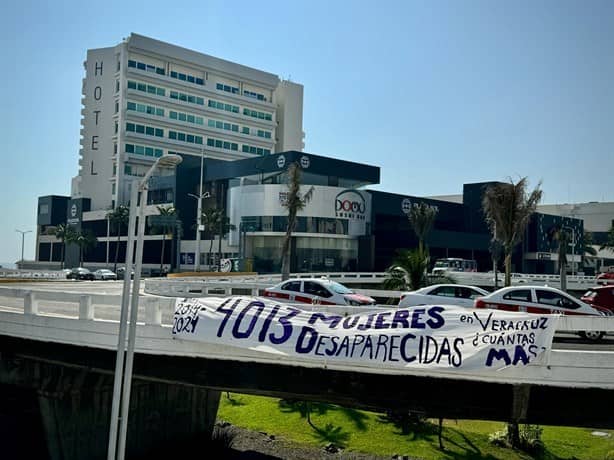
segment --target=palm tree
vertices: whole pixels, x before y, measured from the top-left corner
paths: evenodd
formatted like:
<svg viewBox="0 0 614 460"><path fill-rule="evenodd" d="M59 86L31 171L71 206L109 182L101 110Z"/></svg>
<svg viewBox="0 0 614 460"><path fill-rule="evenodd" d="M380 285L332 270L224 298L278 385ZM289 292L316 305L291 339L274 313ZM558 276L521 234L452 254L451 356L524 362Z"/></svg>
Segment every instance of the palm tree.
<svg viewBox="0 0 614 460"><path fill-rule="evenodd" d="M66 244L69 243L74 242L74 237L75 231L73 227L63 223L57 226L54 233L56 237L61 240L61 269L65 268L64 267L65 253Z"/></svg>
<svg viewBox="0 0 614 460"><path fill-rule="evenodd" d="M164 253L166 236L168 235L172 238L174 230L175 224L167 221L159 225L158 229L163 235L161 248L160 265L160 276L162 276L163 271L164 257ZM177 217L177 211L174 206L168 205L170 206L157 206L158 211L160 216L173 217Z"/></svg>
<svg viewBox="0 0 614 460"><path fill-rule="evenodd" d="M206 231L210 236L210 246L208 254L208 260L211 260L211 256L214 239L214 237L220 225L219 223L221 219L222 213L220 209L214 208L210 208L205 210L204 210L201 216L201 223L204 227L204 231Z"/></svg>
<svg viewBox="0 0 614 460"><path fill-rule="evenodd" d="M482 201L483 212L495 240L499 241L503 246L505 266L505 286L511 286L511 260L513 249L521 239L531 216L542 197L542 192L540 188L541 182L528 196L526 191L527 183L526 177L515 183L510 179L510 183L500 183L488 186L485 190ZM511 421L507 426L508 440L513 447L520 447L520 442L519 426L517 421Z"/></svg>
<svg viewBox="0 0 614 460"><path fill-rule="evenodd" d="M502 244L504 252L505 272L505 286L511 285L511 261L513 249L521 239L531 216L542 197L542 192L540 188L541 181L529 195L526 191L528 178L524 177L515 183L510 179L510 183L499 183L489 186L485 189L482 201L483 211L494 238Z"/></svg>
<svg viewBox="0 0 614 460"><path fill-rule="evenodd" d="M290 244L293 230L296 224L297 213L309 202L313 194L313 185L309 191L301 196L300 192L301 178L300 166L295 162L288 167L288 188L287 199L281 204L288 209L287 227L281 253L282 263L281 275L283 280L289 279L290 263Z"/></svg>
<svg viewBox="0 0 614 460"><path fill-rule="evenodd" d="M566 269L568 261L567 259L568 247L570 241L570 237L568 231L560 227L555 227L552 231L552 239L558 242L558 255L560 279L560 286L561 290L566 291L567 289L567 279L566 277L567 273Z"/></svg>
<svg viewBox="0 0 614 460"><path fill-rule="evenodd" d="M117 263L119 251L120 240L121 232L122 228L128 224L129 218L129 207L124 205L118 205L115 209L111 210L107 213L106 217L110 222L112 226L116 229L117 239L116 247L115 251L114 266L113 271L116 272L117 270Z"/></svg>
<svg viewBox="0 0 614 460"><path fill-rule="evenodd" d="M85 229L75 235L74 241L79 247L79 258L80 262L79 266L83 266L83 259L84 255L88 252L88 250L96 246L98 241L97 238L91 230Z"/></svg>
<svg viewBox="0 0 614 460"><path fill-rule="evenodd" d="M230 223L230 218L226 216L223 209L221 209L219 215L217 224L218 234L218 271L221 271L221 254L222 256L221 247L221 243L223 236L227 234L228 232L237 229L234 225Z"/></svg>
<svg viewBox="0 0 614 460"><path fill-rule="evenodd" d="M587 255L593 256L597 256L597 250L593 246L593 234L584 230L582 240L580 246L581 263L584 271L585 269L585 265L587 265Z"/></svg>
<svg viewBox="0 0 614 460"><path fill-rule="evenodd" d="M407 214L410 225L418 237L419 245L419 249L421 252L425 252L425 247L424 242L430 231L436 218L438 212L438 208L434 206L431 206L421 201L419 204L413 204Z"/></svg>
<svg viewBox="0 0 614 460"><path fill-rule="evenodd" d="M383 283L385 289L394 290L414 290L418 289L426 284L426 278L425 274L428 263L428 257L425 251L420 248L409 250L402 250L391 266L386 270L387 276Z"/></svg>

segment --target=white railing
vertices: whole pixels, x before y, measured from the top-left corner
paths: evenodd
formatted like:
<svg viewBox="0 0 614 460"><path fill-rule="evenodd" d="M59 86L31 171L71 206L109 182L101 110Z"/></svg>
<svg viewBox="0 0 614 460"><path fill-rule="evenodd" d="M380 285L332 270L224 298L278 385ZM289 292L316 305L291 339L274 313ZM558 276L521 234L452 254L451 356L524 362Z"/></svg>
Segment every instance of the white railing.
<svg viewBox="0 0 614 460"><path fill-rule="evenodd" d="M0 279L66 279L66 274L61 270L30 270L12 269L0 268Z"/></svg>
<svg viewBox="0 0 614 460"><path fill-rule="evenodd" d="M120 296L114 296L49 292L0 288L0 335L4 335L45 342L53 342L113 350L117 347ZM173 339L171 328L174 298L141 297L141 306L137 328L136 352L154 355L170 355L302 366L370 373L425 375L425 370L363 367L356 365L341 364L328 361L316 362L264 353L252 350L204 343L188 342ZM614 352L607 351L551 350L545 363L520 367L511 366L494 373L475 374L452 373L440 370L428 370L429 377L486 381L500 383L525 383L554 386L614 389ZM566 317L560 320L558 330L601 330L614 331L614 318ZM309 309L326 310L344 314L364 313L374 308L313 306ZM49 303L58 301L70 304L70 310L59 314L50 308ZM17 301L17 306L6 307L7 300ZM108 318L109 308L114 314Z"/></svg>
<svg viewBox="0 0 614 460"><path fill-rule="evenodd" d="M473 285L485 287L494 287L495 283L494 273L474 272L453 272L449 271L444 274L459 284ZM560 288L560 275L512 273L511 280L511 285L540 285ZM596 285L598 280L593 276L589 276L567 275L567 289L579 291L587 289ZM504 285L505 276L504 273L498 273L497 279L499 288Z"/></svg>

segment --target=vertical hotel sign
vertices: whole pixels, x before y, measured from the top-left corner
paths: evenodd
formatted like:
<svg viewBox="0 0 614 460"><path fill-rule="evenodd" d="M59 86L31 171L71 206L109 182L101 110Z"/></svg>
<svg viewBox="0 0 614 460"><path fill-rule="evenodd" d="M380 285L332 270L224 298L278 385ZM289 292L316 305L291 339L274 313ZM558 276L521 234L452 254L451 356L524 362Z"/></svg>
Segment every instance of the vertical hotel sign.
<svg viewBox="0 0 614 460"><path fill-rule="evenodd" d="M98 129L102 104L102 99L103 91L100 82L103 76L103 60L94 60L94 79L95 85L93 89L93 107L94 123L95 129L92 133L90 143L90 148L92 152L90 163L90 174L93 176L98 174L94 166L94 151L98 150L99 137L98 133Z"/></svg>

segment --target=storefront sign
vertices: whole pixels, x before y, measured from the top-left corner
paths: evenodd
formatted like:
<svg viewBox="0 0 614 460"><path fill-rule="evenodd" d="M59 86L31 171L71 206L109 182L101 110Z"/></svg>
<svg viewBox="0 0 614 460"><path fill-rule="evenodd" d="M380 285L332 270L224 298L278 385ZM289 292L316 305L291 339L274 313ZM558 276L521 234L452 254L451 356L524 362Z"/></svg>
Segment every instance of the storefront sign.
<svg viewBox="0 0 614 460"><path fill-rule="evenodd" d="M543 360L550 349L558 315L540 315L492 310L471 310L449 306L426 306L407 309L378 310L372 313L347 316L329 313L303 311L296 307L253 297L231 297L227 298L196 298L176 299L173 330L173 338L248 349L278 356L328 363L358 364L362 366L431 369L465 372L489 372L508 366L523 366Z"/></svg>
<svg viewBox="0 0 614 460"><path fill-rule="evenodd" d="M366 202L364 197L357 190L345 190L338 194L335 199L335 207L336 217L358 220L365 220L366 216Z"/></svg>

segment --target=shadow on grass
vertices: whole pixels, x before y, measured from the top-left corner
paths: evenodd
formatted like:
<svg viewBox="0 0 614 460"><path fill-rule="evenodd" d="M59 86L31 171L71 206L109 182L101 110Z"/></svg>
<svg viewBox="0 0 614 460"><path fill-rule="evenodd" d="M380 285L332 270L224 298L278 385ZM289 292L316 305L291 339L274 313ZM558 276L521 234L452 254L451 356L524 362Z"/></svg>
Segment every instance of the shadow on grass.
<svg viewBox="0 0 614 460"><path fill-rule="evenodd" d="M477 445L462 432L457 430L449 428L443 432L448 432L443 437L444 443L444 447L452 445L463 452L452 452L445 448L442 452L446 459L455 460L497 460L498 457L488 454L483 453ZM510 447L504 447L500 446L500 448L509 451L510 453L515 452L518 454L519 458L523 458L537 460L564 460L545 449L539 452L530 452L515 450ZM454 440L452 436L454 434L459 437L461 441ZM578 460L572 458L566 460Z"/></svg>
<svg viewBox="0 0 614 460"><path fill-rule="evenodd" d="M324 403L297 400L283 399L278 404L281 411L285 413L299 413L301 417L307 419L311 425L310 415L324 416L330 412L336 412L341 413L351 421L356 429L365 432L367 428L366 423L368 416L357 410L340 406Z"/></svg>
<svg viewBox="0 0 614 460"><path fill-rule="evenodd" d="M324 443L331 443L339 447L344 448L346 447L350 437L350 433L343 431L342 427L333 425L329 423L323 428L324 429L315 427L314 430L313 437L318 441Z"/></svg>
<svg viewBox="0 0 614 460"><path fill-rule="evenodd" d="M411 436L410 440L424 440L429 442L433 442L437 439L438 431L438 426L430 422L420 414L414 413L400 413L388 412L390 413L378 415L378 420L380 423L391 424L400 431L394 433L403 436Z"/></svg>
<svg viewBox="0 0 614 460"><path fill-rule="evenodd" d="M228 404L235 407L245 406L246 405L241 398L231 394L230 392L226 392L226 396L227 404Z"/></svg>

